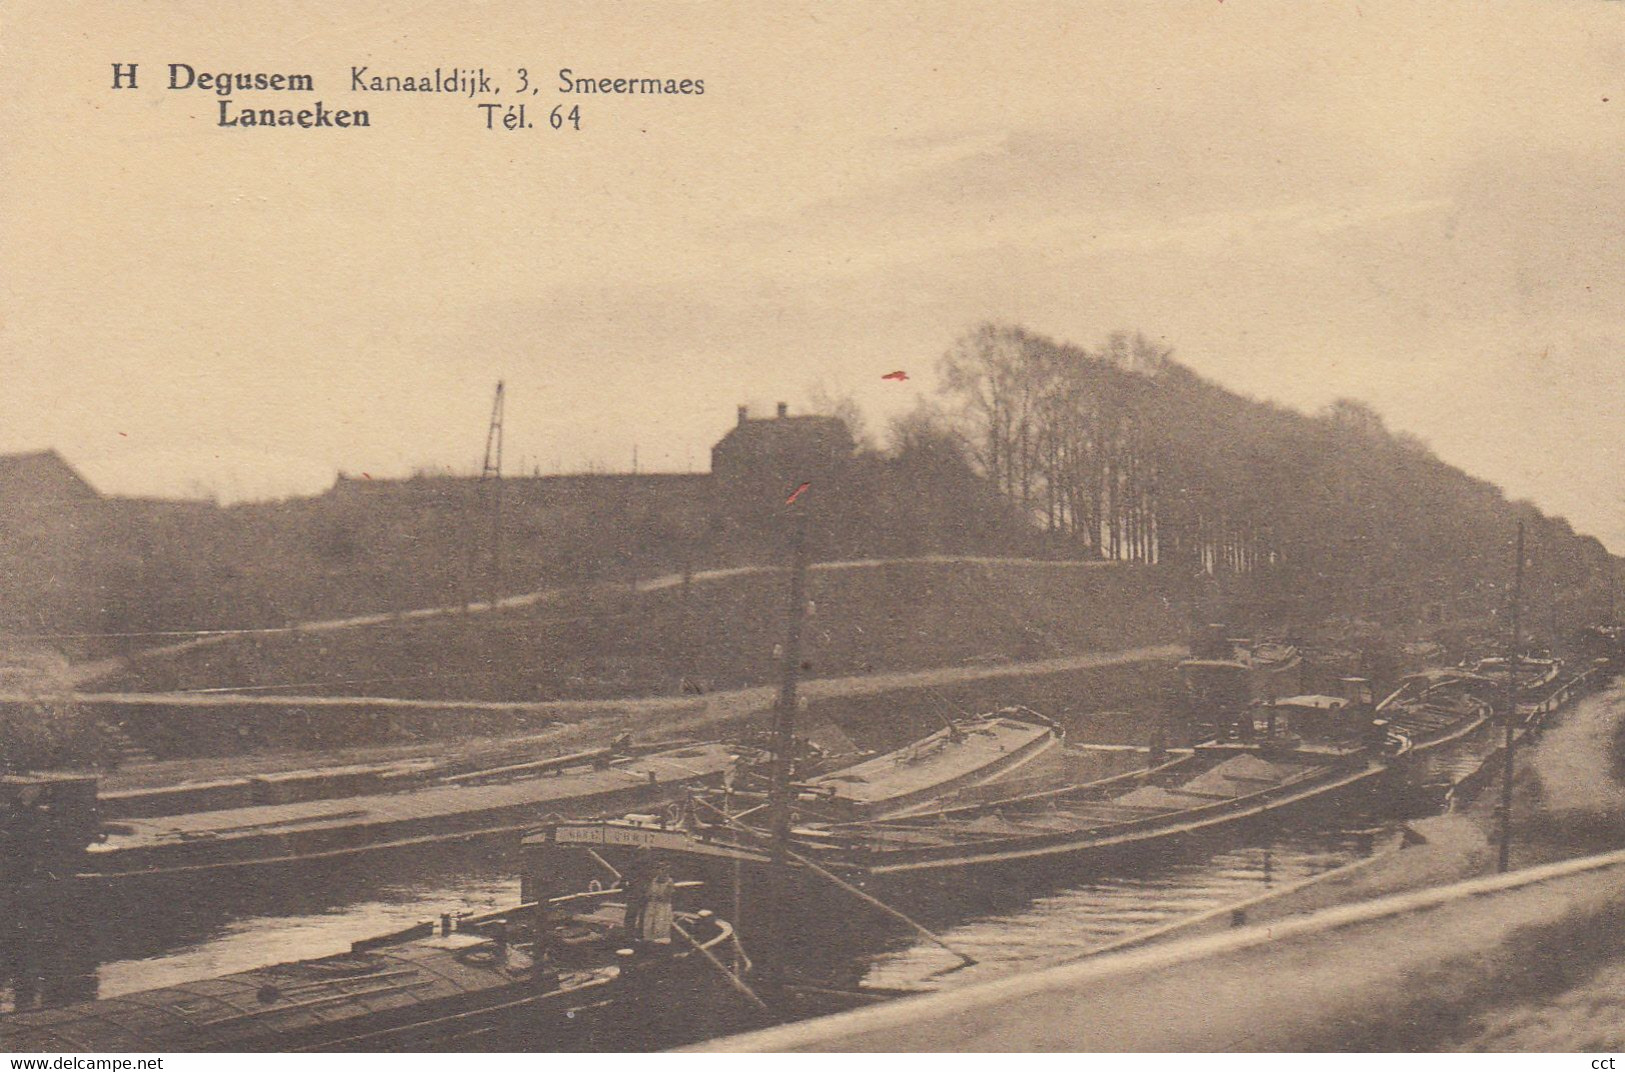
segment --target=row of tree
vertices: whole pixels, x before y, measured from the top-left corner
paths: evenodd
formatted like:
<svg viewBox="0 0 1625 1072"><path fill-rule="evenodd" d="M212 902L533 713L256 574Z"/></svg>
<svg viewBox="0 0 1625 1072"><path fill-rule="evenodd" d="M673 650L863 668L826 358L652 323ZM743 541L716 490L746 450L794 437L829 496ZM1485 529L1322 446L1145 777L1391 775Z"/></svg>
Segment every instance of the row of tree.
<svg viewBox="0 0 1625 1072"><path fill-rule="evenodd" d="M1532 593L1549 605L1592 603L1574 614L1607 616L1599 605L1618 581L1618 564L1594 538L1576 536L1563 519L1546 517L1528 503L1509 503L1498 489L1440 461L1416 437L1391 433L1371 406L1343 399L1313 417L1242 397L1205 380L1173 359L1170 349L1142 335L1114 334L1095 350L1067 344L1013 326L985 324L965 334L941 359L940 384L945 404L934 422L955 435L976 467L1030 522L1067 553L1129 562L1162 563L1210 576L1265 574L1276 592L1342 612L1441 617L1480 613L1501 606L1512 561L1509 541L1520 519L1531 529Z"/></svg>
<svg viewBox="0 0 1625 1072"><path fill-rule="evenodd" d="M1268 522L1246 503L1246 483L1203 457L1203 450L1187 451L1188 423L1203 407L1201 380L1173 361L1169 349L1141 335L1115 334L1095 351L1056 342L1018 327L985 324L964 336L942 359L940 383L950 403L945 415L983 474L1039 526L1085 553L1107 559L1154 563L1182 555L1210 570L1249 571L1277 554Z"/></svg>

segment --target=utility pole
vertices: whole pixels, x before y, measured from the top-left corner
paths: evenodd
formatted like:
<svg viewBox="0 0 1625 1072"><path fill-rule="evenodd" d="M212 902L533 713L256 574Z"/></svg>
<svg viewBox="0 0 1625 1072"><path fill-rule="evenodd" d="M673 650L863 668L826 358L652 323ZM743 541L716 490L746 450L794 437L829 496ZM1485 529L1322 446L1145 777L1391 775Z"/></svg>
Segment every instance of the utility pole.
<svg viewBox="0 0 1625 1072"><path fill-rule="evenodd" d="M1516 545L1516 564L1510 611L1510 641L1507 660L1507 700L1504 731L1504 765L1502 782L1498 871L1508 871L1511 844L1514 759L1518 705L1517 667L1520 637L1519 618L1524 567L1524 523L1519 521Z"/></svg>
<svg viewBox="0 0 1625 1072"><path fill-rule="evenodd" d="M504 396L505 389L504 382L499 380L496 386L479 486L479 500L489 511L491 526L489 565L486 580L489 602L493 610L499 597L502 580L502 555L501 540L503 493L502 482Z"/></svg>

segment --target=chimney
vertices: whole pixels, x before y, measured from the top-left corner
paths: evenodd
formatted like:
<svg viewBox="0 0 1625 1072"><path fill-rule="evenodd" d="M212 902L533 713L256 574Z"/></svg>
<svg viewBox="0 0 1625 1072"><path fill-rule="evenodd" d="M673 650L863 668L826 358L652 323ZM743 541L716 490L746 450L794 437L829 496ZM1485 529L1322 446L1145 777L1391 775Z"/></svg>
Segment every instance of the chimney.
<svg viewBox="0 0 1625 1072"><path fill-rule="evenodd" d="M743 426L748 419L748 407L745 405L740 405L737 407L738 421L739 426Z"/></svg>
<svg viewBox="0 0 1625 1072"><path fill-rule="evenodd" d="M788 406L786 402L779 402L777 405L777 417L782 419L788 416Z"/></svg>

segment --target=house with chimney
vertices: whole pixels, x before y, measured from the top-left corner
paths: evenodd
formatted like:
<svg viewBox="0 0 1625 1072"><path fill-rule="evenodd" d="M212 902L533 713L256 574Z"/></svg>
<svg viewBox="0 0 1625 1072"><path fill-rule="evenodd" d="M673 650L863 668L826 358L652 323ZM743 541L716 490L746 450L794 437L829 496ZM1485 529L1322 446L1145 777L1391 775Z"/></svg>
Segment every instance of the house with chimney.
<svg viewBox="0 0 1625 1072"><path fill-rule="evenodd" d="M737 422L712 449L712 476L718 501L730 509L751 512L780 505L805 482L811 491L835 479L851 462L856 444L845 422L836 417L819 415L790 415L787 403L780 402L773 417L753 418L747 406L739 405Z"/></svg>

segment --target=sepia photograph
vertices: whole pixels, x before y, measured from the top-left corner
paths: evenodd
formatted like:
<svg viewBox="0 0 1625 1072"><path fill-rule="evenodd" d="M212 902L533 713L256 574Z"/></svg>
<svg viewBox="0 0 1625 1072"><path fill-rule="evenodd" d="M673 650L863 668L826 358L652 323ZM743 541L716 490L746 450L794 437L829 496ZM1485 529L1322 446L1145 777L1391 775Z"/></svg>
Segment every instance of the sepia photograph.
<svg viewBox="0 0 1625 1072"><path fill-rule="evenodd" d="M9 1L0 10L0 1044L11 1069L191 1069L178 1054L379 1054L954 1053L1555 1055L1609 1069L1625 1037L1625 4L1600 0L1179 0L518 1Z"/></svg>

